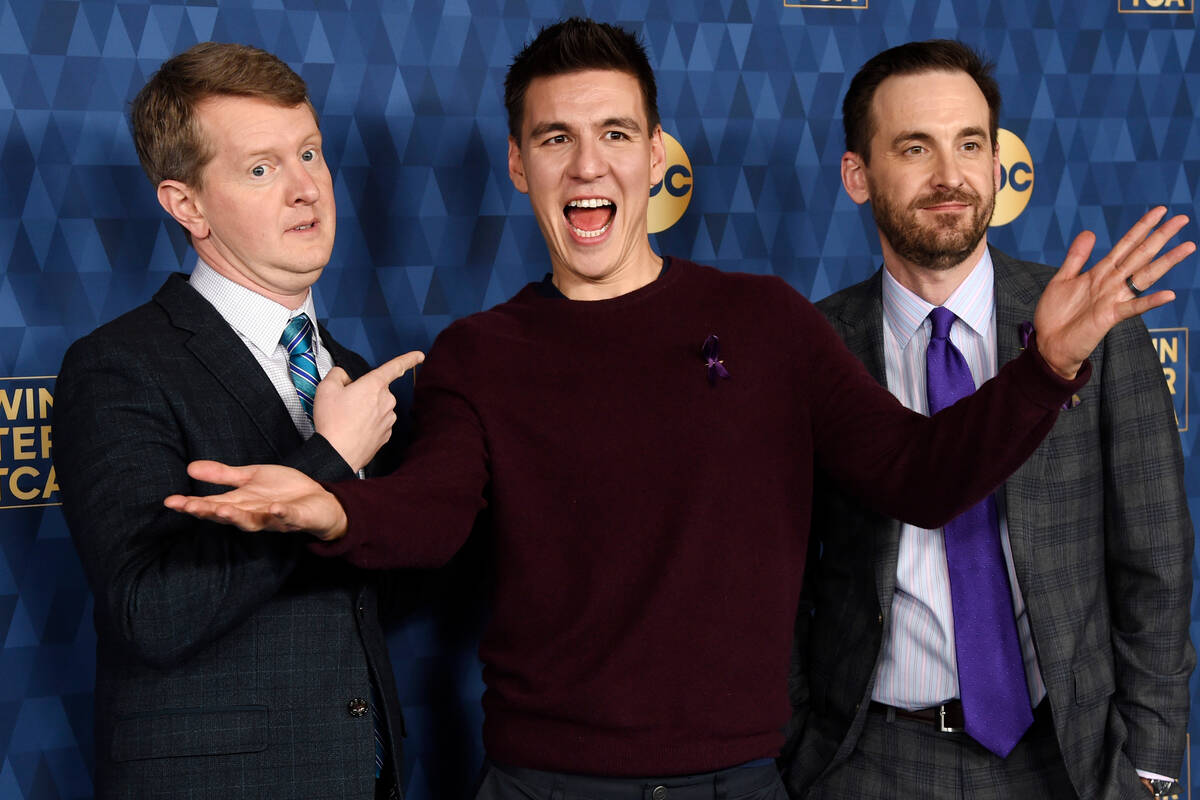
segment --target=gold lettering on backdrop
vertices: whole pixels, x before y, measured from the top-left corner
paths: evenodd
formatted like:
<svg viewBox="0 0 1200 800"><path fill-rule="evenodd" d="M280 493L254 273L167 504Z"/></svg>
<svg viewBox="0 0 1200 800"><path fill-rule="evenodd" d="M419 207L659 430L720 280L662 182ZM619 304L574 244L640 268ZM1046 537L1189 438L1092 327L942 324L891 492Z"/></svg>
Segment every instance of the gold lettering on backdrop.
<svg viewBox="0 0 1200 800"><path fill-rule="evenodd" d="M52 462L52 440L53 376L0 378L0 509L7 509L59 504L59 488Z"/></svg>
<svg viewBox="0 0 1200 800"><path fill-rule="evenodd" d="M1188 351L1188 328L1150 329L1151 343L1162 366L1164 379L1172 397L1178 429L1182 432L1188 430L1189 393L1188 366L1189 362Z"/></svg>
<svg viewBox="0 0 1200 800"><path fill-rule="evenodd" d="M868 8L868 0L783 0L784 7L795 8L825 8L850 9L859 10Z"/></svg>
<svg viewBox="0 0 1200 800"><path fill-rule="evenodd" d="M1194 0L1118 0L1118 12L1123 13L1160 13L1183 14L1194 12Z"/></svg>

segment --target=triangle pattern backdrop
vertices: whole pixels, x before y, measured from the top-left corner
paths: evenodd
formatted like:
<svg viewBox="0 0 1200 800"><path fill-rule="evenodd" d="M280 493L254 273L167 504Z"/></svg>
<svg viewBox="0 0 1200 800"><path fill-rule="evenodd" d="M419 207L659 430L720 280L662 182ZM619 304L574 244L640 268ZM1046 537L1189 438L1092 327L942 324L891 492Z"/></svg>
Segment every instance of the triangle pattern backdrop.
<svg viewBox="0 0 1200 800"><path fill-rule="evenodd" d="M1033 156L1036 179L1030 202L1017 221L992 231L994 243L1018 257L1058 264L1077 231L1094 229L1101 252L1152 203L1169 202L1173 211L1200 216L1200 60L1193 0L1158 0L1171 14L1122 13L1134 0L672 0L242 0L232 2L0 0L0 391L12 392L37 376L53 376L70 341L149 298L170 271L190 270L193 258L180 229L163 214L137 163L127 121L128 102L163 59L204 39L247 42L278 53L307 79L321 120L340 214L334 258L317 287L317 311L342 342L375 362L429 343L451 320L500 302L548 270L547 257L527 201L508 182L502 84L509 59L540 26L566 15L589 15L640 31L658 72L663 128L683 145L692 165L693 195L681 221L654 237L659 250L729 269L780 275L813 300L865 277L879 264L879 247L869 215L849 201L840 187L841 98L855 69L878 50L912 39L957 36L994 58L1005 99L1000 125L1020 136ZM90 595L57 506L45 459L36 485L46 497L8 507L14 495L10 441L0 437L0 791L5 798L90 798L94 651ZM449 602L404 624L389 640L410 730L403 770L410 800L466 796L482 755L479 668L474 656L480 602ZM1194 261L1167 280L1180 299L1146 319L1152 329L1200 327L1200 281ZM1191 459L1197 426L1178 396L1185 456ZM1175 390L1194 391L1186 346ZM1200 501L1200 468L1189 469L1189 497ZM468 552L460 571L474 581L477 559Z"/></svg>

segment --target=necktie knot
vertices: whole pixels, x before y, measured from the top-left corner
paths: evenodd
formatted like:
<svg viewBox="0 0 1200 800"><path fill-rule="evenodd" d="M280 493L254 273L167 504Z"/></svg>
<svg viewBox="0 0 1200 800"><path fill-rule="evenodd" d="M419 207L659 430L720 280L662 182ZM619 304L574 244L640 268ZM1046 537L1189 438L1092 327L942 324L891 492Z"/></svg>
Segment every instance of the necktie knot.
<svg viewBox="0 0 1200 800"><path fill-rule="evenodd" d="M312 340L313 326L306 314L302 312L290 320L284 329L281 339L281 343L290 356L307 353L312 349Z"/></svg>
<svg viewBox="0 0 1200 800"><path fill-rule="evenodd" d="M930 312L929 316L932 326L932 331L931 338L935 339L944 340L948 339L951 327L954 322L957 318L955 314L947 308L940 306L935 308Z"/></svg>

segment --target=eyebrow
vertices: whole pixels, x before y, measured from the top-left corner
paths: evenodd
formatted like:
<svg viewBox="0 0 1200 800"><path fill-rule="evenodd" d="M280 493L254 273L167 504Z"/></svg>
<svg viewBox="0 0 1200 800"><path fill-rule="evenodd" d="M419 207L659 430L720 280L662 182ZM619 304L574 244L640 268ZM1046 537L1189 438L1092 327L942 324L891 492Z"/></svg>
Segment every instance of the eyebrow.
<svg viewBox="0 0 1200 800"><path fill-rule="evenodd" d="M894 149L906 141L914 141L926 143L932 142L933 138L930 134L917 130L901 131L898 135L894 137L891 144ZM960 130L957 135L957 139L977 137L988 139L988 134L984 129L977 126L969 126Z"/></svg>
<svg viewBox="0 0 1200 800"><path fill-rule="evenodd" d="M637 132L640 132L641 128L637 120L630 117L613 117L604 120L601 126L607 128L615 127Z"/></svg>
<svg viewBox="0 0 1200 800"><path fill-rule="evenodd" d="M265 157L273 156L282 151L285 151L289 149L288 145L280 146L274 144L264 147L257 147L253 150L240 155L239 158L249 161L256 160ZM319 131L305 138L293 145L301 148L312 147L320 148L323 144L323 140Z"/></svg>
<svg viewBox="0 0 1200 800"><path fill-rule="evenodd" d="M641 128L637 120L631 117L611 117L605 119L598 126L602 128L617 128L640 133ZM549 121L536 125L529 133L529 138L537 138L555 131L564 131L569 132L573 130L572 126L560 121Z"/></svg>

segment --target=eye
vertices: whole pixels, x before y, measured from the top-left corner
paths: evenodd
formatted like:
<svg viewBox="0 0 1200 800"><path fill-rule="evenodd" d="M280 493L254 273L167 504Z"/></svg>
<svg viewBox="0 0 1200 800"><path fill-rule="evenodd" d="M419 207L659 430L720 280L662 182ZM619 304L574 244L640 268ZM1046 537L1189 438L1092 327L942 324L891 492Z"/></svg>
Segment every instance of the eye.
<svg viewBox="0 0 1200 800"><path fill-rule="evenodd" d="M924 153L927 149L922 145L912 145L904 150L904 154L915 155L919 155Z"/></svg>
<svg viewBox="0 0 1200 800"><path fill-rule="evenodd" d="M629 138L627 134L618 130L611 130L604 134L605 138L611 141L617 141L626 140Z"/></svg>
<svg viewBox="0 0 1200 800"><path fill-rule="evenodd" d="M965 150L972 151L977 151L981 149L981 145L977 142L966 142L963 146Z"/></svg>
<svg viewBox="0 0 1200 800"><path fill-rule="evenodd" d="M562 144L568 141L566 134L558 134L548 138L543 144Z"/></svg>
<svg viewBox="0 0 1200 800"><path fill-rule="evenodd" d="M315 149L310 149L305 151L301 155L301 160L308 162L315 161L317 154Z"/></svg>
<svg viewBox="0 0 1200 800"><path fill-rule="evenodd" d="M251 172L254 177L261 177L265 176L267 170L265 165L257 165L251 168Z"/></svg>

